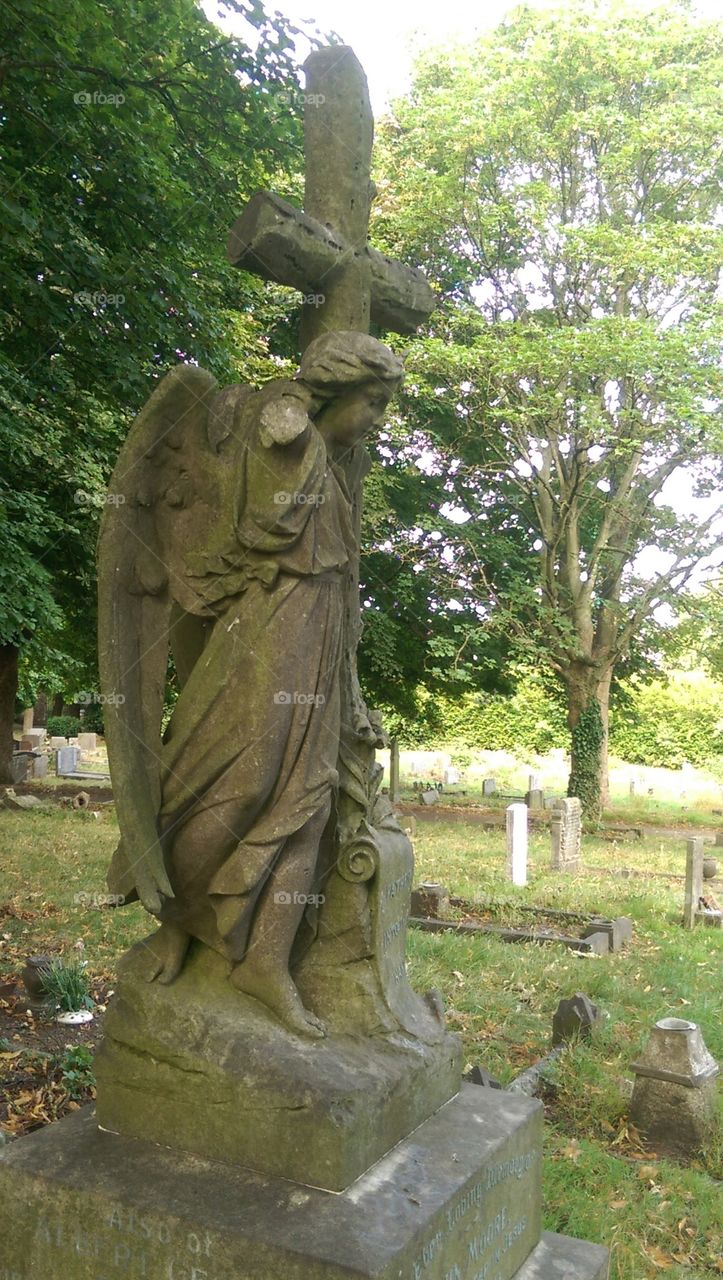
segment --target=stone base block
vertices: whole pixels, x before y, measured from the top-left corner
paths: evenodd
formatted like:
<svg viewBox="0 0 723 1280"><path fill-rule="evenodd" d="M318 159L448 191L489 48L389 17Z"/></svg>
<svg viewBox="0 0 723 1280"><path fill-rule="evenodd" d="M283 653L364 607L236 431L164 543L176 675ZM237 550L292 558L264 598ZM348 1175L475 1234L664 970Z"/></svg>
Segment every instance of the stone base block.
<svg viewBox="0 0 723 1280"><path fill-rule="evenodd" d="M98 1122L107 1131L334 1191L341 1191L457 1093L461 1074L459 1041L440 1027L431 1043L401 1031L368 1037L332 1034L321 1040L304 1039L284 1029L261 1005L236 991L227 981L225 961L206 949L199 949L170 988L146 981L151 952L141 943L123 958L116 995L106 1016L103 1041L96 1058Z"/></svg>
<svg viewBox="0 0 723 1280"><path fill-rule="evenodd" d="M555 1236L540 1236L540 1168L542 1113L539 1102L464 1085L463 1091L341 1194L267 1177L99 1130L91 1107L20 1140L0 1152L0 1276L20 1280L281 1280L541 1280L599 1280L607 1250Z"/></svg>

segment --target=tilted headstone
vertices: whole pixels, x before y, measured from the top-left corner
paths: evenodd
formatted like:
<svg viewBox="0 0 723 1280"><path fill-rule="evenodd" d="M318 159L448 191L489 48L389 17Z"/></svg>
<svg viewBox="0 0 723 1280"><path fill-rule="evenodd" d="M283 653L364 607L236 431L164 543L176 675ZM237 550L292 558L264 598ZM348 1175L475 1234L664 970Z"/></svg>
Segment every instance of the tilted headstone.
<svg viewBox="0 0 723 1280"><path fill-rule="evenodd" d="M553 1016L552 1025L552 1045L557 1046L576 1037L590 1038L593 1027L600 1021L600 1014L597 1006L583 993L577 993L569 999L561 999Z"/></svg>
<svg viewBox="0 0 723 1280"><path fill-rule="evenodd" d="M702 894L704 849L702 837L698 836L686 840L686 864L684 906L683 913L683 926L690 929L695 926L697 914L700 908L700 901Z"/></svg>
<svg viewBox="0 0 723 1280"><path fill-rule="evenodd" d="M513 884L523 887L527 882L528 828L528 814L527 805L520 803L513 803L506 808L507 873Z"/></svg>
<svg viewBox="0 0 723 1280"><path fill-rule="evenodd" d="M707 1143L715 1126L717 1114L716 1078L720 1069L706 1046L699 1028L695 1023L671 1017L657 1022L639 1060L632 1064L635 1082L630 1108L630 1117L634 1125L658 1153L686 1159L698 1155Z"/></svg>
<svg viewBox="0 0 723 1280"><path fill-rule="evenodd" d="M551 866L553 870L572 871L579 869L581 857L581 844L582 822L581 801L576 797L568 797L560 800L552 813L550 832L551 832Z"/></svg>

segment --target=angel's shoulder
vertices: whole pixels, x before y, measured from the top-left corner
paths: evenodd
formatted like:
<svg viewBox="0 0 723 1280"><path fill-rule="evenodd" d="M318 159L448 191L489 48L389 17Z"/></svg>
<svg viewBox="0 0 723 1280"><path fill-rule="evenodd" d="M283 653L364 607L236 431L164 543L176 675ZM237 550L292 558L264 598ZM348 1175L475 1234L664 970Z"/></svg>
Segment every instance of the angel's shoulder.
<svg viewBox="0 0 723 1280"><path fill-rule="evenodd" d="M258 415L258 427L260 442L266 448L276 445L288 445L304 434L312 424L308 412L308 398L299 384L292 381L279 380L266 388L260 393L257 407Z"/></svg>

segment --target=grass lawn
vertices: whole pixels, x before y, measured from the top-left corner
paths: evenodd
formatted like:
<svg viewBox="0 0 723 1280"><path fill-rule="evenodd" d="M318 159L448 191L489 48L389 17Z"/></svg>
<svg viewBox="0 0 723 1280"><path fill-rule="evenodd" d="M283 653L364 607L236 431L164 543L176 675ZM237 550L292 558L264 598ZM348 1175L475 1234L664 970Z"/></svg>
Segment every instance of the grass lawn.
<svg viewBox="0 0 723 1280"><path fill-rule="evenodd" d="M505 1083L548 1050L552 1014L560 998L584 990L604 1011L606 1020L591 1043L572 1046L550 1071L545 1088L547 1124L543 1191L546 1227L607 1244L612 1249L614 1280L639 1280L664 1273L672 1277L709 1277L722 1272L721 1144L713 1145L688 1169L645 1152L627 1122L631 1067L656 1019L673 1014L698 1021L710 1051L723 1062L721 1015L721 930L699 928L688 934L679 927L683 882L664 878L684 870L684 841L661 838L620 842L585 837L582 851L588 871L572 879L549 872L549 837L546 831L531 839L529 884L517 890L504 880L504 834L470 822L439 820L419 824L416 837L417 879L438 879L460 896L494 904L501 921L517 922L516 906L533 904L632 917L636 930L630 949L607 957L578 957L560 946L509 945L485 935L479 938L411 932L408 948L411 976L418 989L437 987L445 997L450 1025L462 1035L467 1063L482 1063ZM51 949L84 956L95 979L111 983L119 952L148 931L149 919L137 905L119 910L92 910L82 896L105 893L104 873L117 836L112 811L99 818L62 809L50 814L0 812L0 976L16 973L27 955ZM625 879L610 873L617 865L646 873Z"/></svg>

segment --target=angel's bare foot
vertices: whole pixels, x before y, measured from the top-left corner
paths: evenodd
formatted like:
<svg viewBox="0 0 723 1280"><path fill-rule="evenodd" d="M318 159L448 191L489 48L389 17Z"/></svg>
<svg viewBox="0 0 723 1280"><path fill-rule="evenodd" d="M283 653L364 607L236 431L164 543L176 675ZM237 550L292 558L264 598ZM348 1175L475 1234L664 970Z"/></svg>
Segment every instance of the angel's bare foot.
<svg viewBox="0 0 723 1280"><path fill-rule="evenodd" d="M237 989L255 998L271 1010L288 1029L304 1036L321 1039L327 1032L323 1023L304 1007L295 984L288 973L282 970L270 972L257 970L247 959L233 969L229 979Z"/></svg>
<svg viewBox="0 0 723 1280"><path fill-rule="evenodd" d="M190 941L190 935L176 924L165 922L160 927L149 945L153 952L155 963L147 979L150 983L156 979L165 985L172 983L181 971Z"/></svg>

